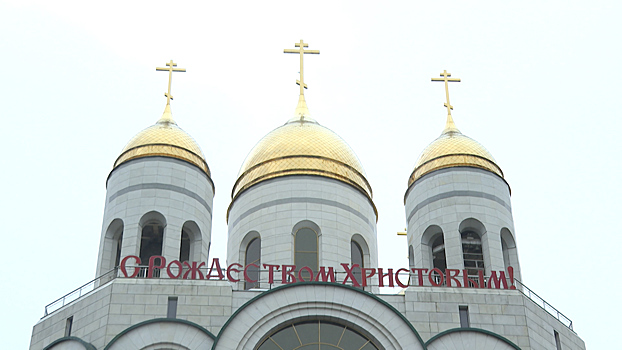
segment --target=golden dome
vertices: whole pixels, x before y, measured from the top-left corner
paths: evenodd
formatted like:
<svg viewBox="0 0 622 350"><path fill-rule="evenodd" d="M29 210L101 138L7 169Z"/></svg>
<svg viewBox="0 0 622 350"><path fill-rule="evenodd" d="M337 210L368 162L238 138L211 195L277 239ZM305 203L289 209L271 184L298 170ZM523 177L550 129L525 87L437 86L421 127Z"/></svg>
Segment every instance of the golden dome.
<svg viewBox="0 0 622 350"><path fill-rule="evenodd" d="M232 202L243 191L256 184L266 180L289 175L315 175L335 179L352 185L368 197L372 202L372 190L367 180L363 167L353 151L344 140L327 128L320 125L310 117L303 98L301 94L295 117L282 126L274 130L261 139L248 155L241 168L236 182L232 191Z"/></svg>
<svg viewBox="0 0 622 350"><path fill-rule="evenodd" d="M132 138L125 147L122 152L115 162L113 170L121 164L133 159L152 156L158 156L169 157L183 160L197 166L209 176L211 176L210 171L203 154L199 146L193 138L179 127L172 118L170 106L167 104L163 114L156 124L145 129Z"/></svg>
<svg viewBox="0 0 622 350"><path fill-rule="evenodd" d="M455 125L450 115L448 115L447 124L442 134L427 147L421 154L409 179L408 186L409 188L416 180L429 173L439 169L464 166L469 167L474 167L487 170L503 178L503 173L493 157L483 146L476 141L462 134Z"/></svg>

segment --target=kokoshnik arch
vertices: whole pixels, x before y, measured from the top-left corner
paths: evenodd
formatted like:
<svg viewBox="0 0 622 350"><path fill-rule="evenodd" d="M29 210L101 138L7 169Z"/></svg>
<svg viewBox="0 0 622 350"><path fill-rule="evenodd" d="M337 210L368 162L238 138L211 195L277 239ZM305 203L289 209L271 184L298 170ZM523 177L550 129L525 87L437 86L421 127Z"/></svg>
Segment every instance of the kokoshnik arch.
<svg viewBox="0 0 622 350"><path fill-rule="evenodd" d="M432 81L445 82L447 119L442 133L415 159L416 150L398 150L416 162L408 180L404 199L408 241L401 249L409 254L408 267L389 271L378 266L377 212L371 186L359 158L343 139L311 117L305 98L304 54L320 54L302 40L284 52L300 54L299 101L291 118L259 140L243 162L231 192L231 202L227 210L228 240L225 263L210 254L214 185L209 167L199 144L172 119L172 73L186 71L171 60L161 70L169 73L165 110L160 119L130 140L115 162L108 178L106 199L95 281L48 305L44 317L34 326L30 349L139 349L143 350L236 349L267 350L306 349L479 349L585 349L584 343L572 329L572 322L547 304L531 297L533 293L522 284L508 182L496 160L481 144L461 133L453 120L448 83L460 81L446 71ZM382 284L402 287L399 292L386 294Z"/></svg>

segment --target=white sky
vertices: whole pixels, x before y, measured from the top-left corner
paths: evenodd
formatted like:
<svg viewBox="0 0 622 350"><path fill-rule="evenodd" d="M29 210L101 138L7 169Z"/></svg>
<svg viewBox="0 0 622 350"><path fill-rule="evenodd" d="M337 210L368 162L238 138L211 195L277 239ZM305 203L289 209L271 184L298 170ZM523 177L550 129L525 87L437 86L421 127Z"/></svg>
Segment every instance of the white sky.
<svg viewBox="0 0 622 350"><path fill-rule="evenodd" d="M622 3L618 1L455 1L353 2L293 1L179 2L0 1L0 101L2 105L2 158L0 212L3 228L1 292L0 347L10 349L27 348L33 326L42 315L46 304L94 278L105 195L105 182L114 161L129 138L158 119L164 109L167 74L154 69L173 59L188 72L174 75L172 111L177 123L200 143L212 171L215 189L212 257L226 258L226 210L239 167L256 141L291 117L297 102L298 58L282 52L302 39L322 54L305 58L306 97L312 116L350 143L364 165L379 213L378 234L381 267L407 267L406 239L395 234L405 227L403 198L409 176L421 150L441 133L445 118L443 85L429 81L445 69L463 81L450 86L455 121L463 133L479 141L494 155L512 189L512 204L524 283L574 321L575 329L590 349L610 348L608 337L617 334L620 313L620 236L621 158L619 109L622 53L620 43Z"/></svg>

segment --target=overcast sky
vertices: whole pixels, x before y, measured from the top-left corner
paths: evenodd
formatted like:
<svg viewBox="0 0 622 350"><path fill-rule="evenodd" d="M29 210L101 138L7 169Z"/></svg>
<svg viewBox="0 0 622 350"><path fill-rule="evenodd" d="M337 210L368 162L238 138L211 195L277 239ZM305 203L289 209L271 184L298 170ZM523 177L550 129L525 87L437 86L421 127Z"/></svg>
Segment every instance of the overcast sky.
<svg viewBox="0 0 622 350"><path fill-rule="evenodd" d="M226 258L226 211L239 167L258 139L291 118L297 102L298 57L282 53L301 39L322 53L305 58L306 100L313 117L347 141L363 163L379 213L378 232L380 267L407 267L406 238L395 235L406 227L403 200L409 176L421 151L441 133L446 118L444 84L429 82L445 69L463 82L450 84L454 120L462 132L483 144L495 157L510 184L520 263L525 284L575 322L575 330L590 349L610 348L622 309L619 272L622 241L620 230L622 155L619 111L622 52L620 44L622 3L618 1L467 1L341 2L333 1L161 2L23 1L0 1L0 96L2 120L0 190L2 286L0 333L4 349L27 348L33 327L48 303L94 278L108 175L123 146L138 132L156 122L164 108L168 74L154 70L172 59L188 72L174 74L172 111L175 119L202 147L216 184L211 257Z"/></svg>

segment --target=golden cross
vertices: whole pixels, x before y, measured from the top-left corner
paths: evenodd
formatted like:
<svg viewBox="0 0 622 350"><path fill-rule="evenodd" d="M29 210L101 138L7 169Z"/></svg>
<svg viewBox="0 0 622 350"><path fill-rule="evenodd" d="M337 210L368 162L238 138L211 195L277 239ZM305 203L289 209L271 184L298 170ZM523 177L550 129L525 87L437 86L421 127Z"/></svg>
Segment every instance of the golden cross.
<svg viewBox="0 0 622 350"><path fill-rule="evenodd" d="M453 108L450 103L448 86L448 82L460 82L460 79L456 78L450 79L451 76L452 75L445 70L439 75L444 78L433 78L430 80L435 81L444 81L445 85L446 97L447 102L443 106L447 107L448 115L449 117L451 115L451 111Z"/></svg>
<svg viewBox="0 0 622 350"><path fill-rule="evenodd" d="M299 49L284 49L284 53L300 53L300 80L295 81L300 87L300 95L304 95L304 90L308 86L304 83L303 62L303 54L320 54L319 50L306 50L303 48L308 47L308 44L303 42L302 38L299 43L295 43L295 47L299 47Z"/></svg>
<svg viewBox="0 0 622 350"><path fill-rule="evenodd" d="M167 105L170 105L170 100L174 99L171 93L172 72L186 72L186 69L180 68L173 68L177 66L178 65L172 61L174 60L170 60L170 62L166 63L167 68L156 67L156 71L168 71L169 73L168 91L164 94L167 99Z"/></svg>

